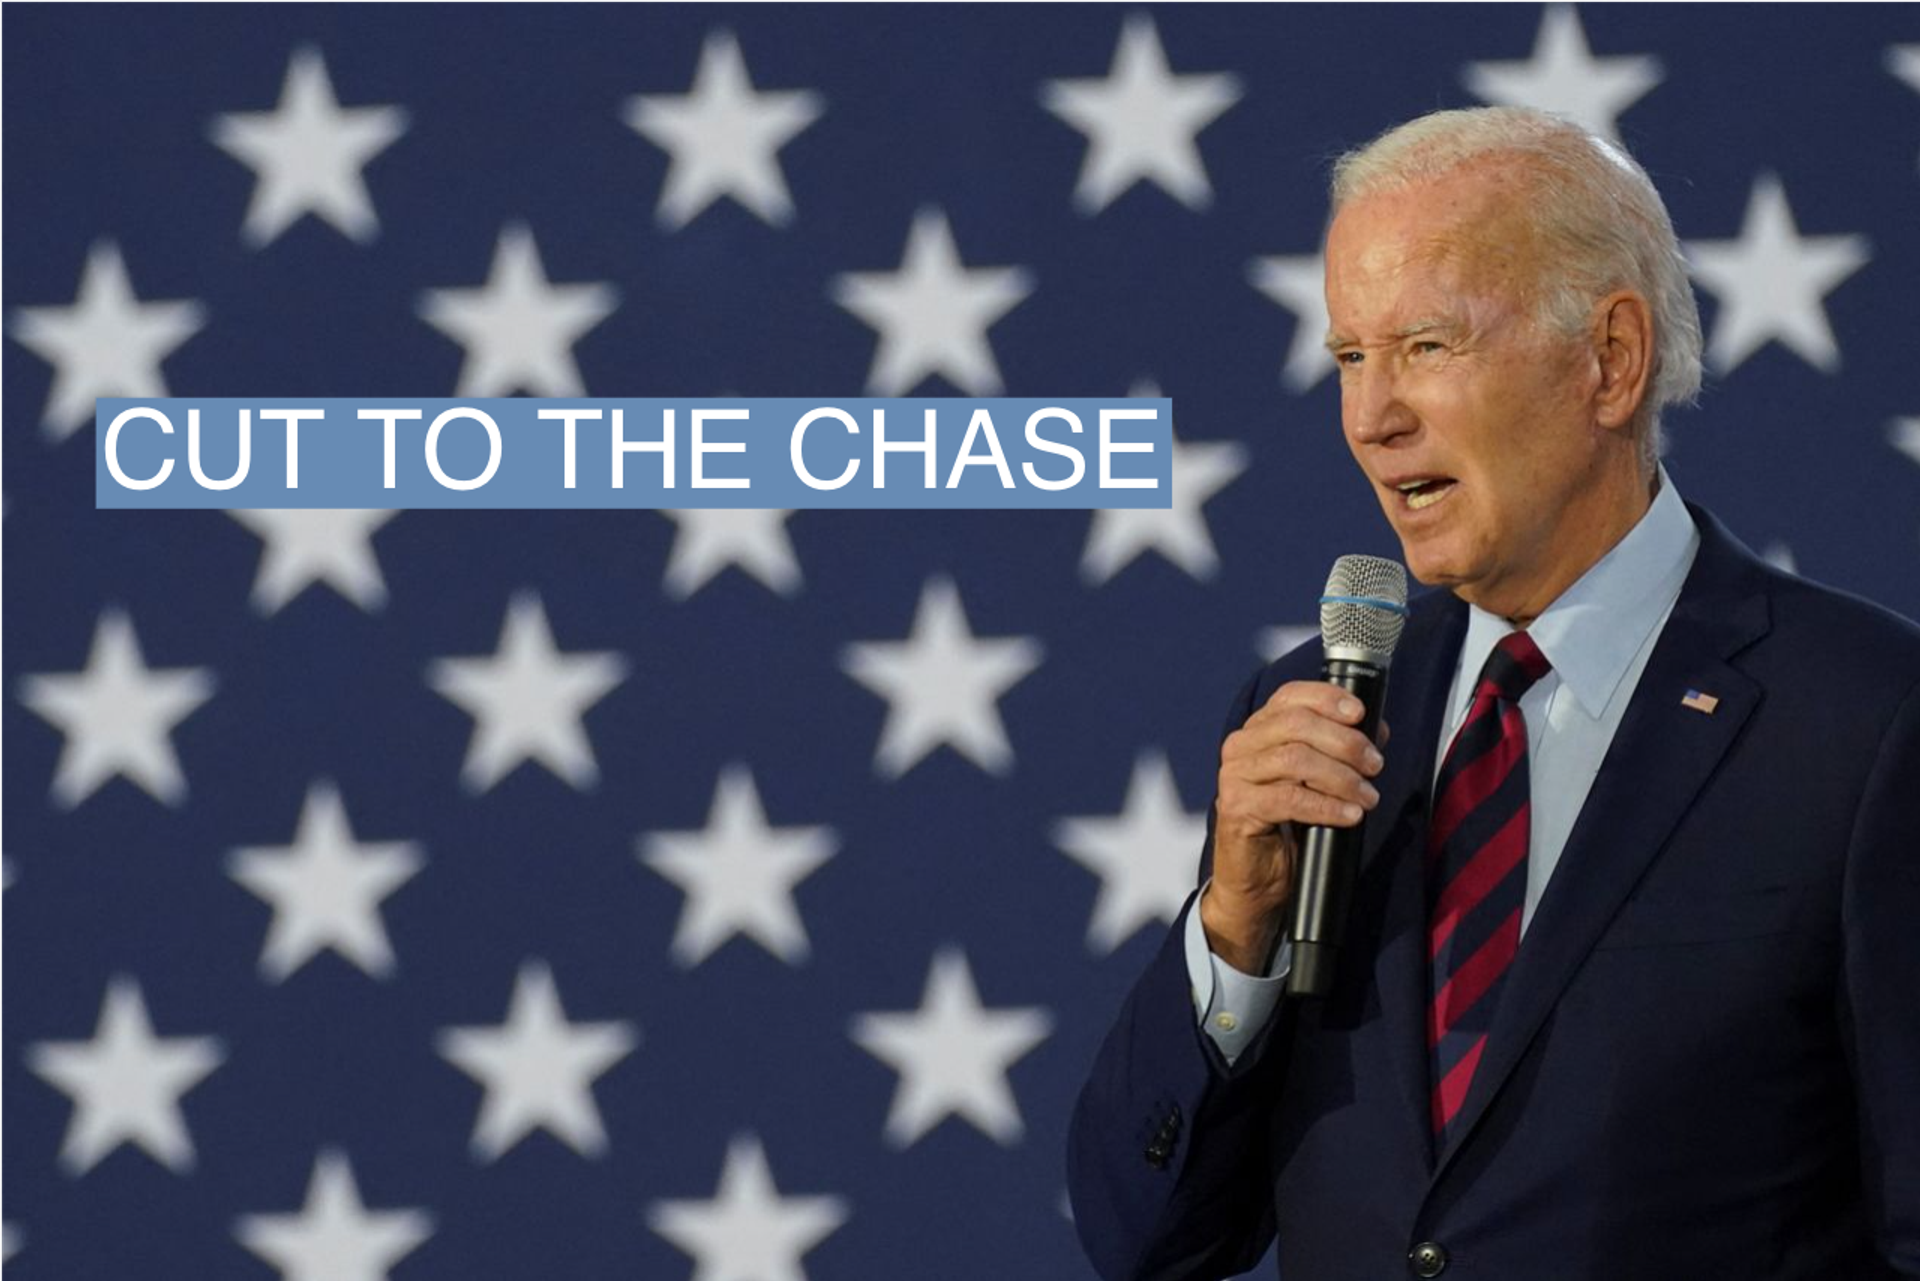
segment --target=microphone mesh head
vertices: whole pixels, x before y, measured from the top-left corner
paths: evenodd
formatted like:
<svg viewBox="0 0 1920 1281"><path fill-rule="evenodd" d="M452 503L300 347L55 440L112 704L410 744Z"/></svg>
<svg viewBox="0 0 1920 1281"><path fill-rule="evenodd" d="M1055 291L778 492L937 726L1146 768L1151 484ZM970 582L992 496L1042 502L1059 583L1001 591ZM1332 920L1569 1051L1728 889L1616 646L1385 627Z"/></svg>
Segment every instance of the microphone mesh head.
<svg viewBox="0 0 1920 1281"><path fill-rule="evenodd" d="M1321 631L1324 650L1329 657L1359 658L1387 667L1401 634L1406 616L1407 585L1405 568L1394 560L1364 555L1346 555L1338 558L1331 569L1321 604Z"/></svg>

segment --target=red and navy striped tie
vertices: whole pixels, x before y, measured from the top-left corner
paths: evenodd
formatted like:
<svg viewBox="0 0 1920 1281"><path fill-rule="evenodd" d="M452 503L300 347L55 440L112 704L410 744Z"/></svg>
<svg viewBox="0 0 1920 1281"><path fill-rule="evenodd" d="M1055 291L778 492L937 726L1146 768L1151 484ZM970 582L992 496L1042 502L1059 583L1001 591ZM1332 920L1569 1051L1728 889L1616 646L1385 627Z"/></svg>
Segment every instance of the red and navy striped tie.
<svg viewBox="0 0 1920 1281"><path fill-rule="evenodd" d="M1445 1147L1447 1131L1467 1096L1505 976L1517 950L1525 893L1529 827L1527 735L1518 700L1551 666L1527 633L1514 631L1490 653L1476 686L1472 704L1450 747L1437 780L1428 844L1430 998L1427 1033L1432 1071L1432 1120L1438 1147Z"/></svg>

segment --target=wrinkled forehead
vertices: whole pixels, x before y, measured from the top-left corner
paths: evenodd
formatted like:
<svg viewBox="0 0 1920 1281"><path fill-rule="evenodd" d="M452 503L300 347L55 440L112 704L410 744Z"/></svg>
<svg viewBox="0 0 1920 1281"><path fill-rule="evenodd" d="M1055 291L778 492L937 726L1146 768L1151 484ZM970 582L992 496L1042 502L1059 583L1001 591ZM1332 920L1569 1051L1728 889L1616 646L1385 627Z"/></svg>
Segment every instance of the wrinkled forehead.
<svg viewBox="0 0 1920 1281"><path fill-rule="evenodd" d="M1543 267L1534 230L1528 216L1524 185L1501 180L1506 175L1462 174L1360 197L1343 207L1330 226L1325 249L1329 307L1356 301L1355 294L1376 297L1383 291L1446 294L1455 292L1525 301L1536 292Z"/></svg>

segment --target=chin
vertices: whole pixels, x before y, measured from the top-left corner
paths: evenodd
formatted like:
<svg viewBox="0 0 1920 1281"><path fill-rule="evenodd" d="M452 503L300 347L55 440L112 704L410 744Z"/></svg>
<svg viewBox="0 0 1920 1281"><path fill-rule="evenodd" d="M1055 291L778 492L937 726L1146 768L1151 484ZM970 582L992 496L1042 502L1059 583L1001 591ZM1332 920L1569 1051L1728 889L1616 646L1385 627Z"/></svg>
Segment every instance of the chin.
<svg viewBox="0 0 1920 1281"><path fill-rule="evenodd" d="M1489 569L1489 558L1477 539L1461 536L1468 531L1449 528L1425 531L1424 536L1400 536L1402 558L1410 575L1424 586L1450 590L1466 599L1472 599L1472 585L1484 579Z"/></svg>
<svg viewBox="0 0 1920 1281"><path fill-rule="evenodd" d="M1441 549L1422 544L1411 543L1402 538L1401 548L1403 560L1410 575L1423 585L1431 587L1451 587L1463 580L1458 567Z"/></svg>

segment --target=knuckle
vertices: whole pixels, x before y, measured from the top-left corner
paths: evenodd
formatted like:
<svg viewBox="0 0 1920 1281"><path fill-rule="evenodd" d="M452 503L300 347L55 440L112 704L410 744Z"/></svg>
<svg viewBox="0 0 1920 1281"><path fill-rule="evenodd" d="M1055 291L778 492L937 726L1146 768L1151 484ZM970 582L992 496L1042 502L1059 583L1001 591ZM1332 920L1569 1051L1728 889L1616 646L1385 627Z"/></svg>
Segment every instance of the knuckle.
<svg viewBox="0 0 1920 1281"><path fill-rule="evenodd" d="M1244 760L1258 753L1261 749L1263 735L1260 729L1250 724L1235 731L1224 740L1221 747L1221 758L1223 763Z"/></svg>
<svg viewBox="0 0 1920 1281"><path fill-rule="evenodd" d="M1290 741L1277 748L1273 754L1273 763L1278 773L1285 777L1304 780L1314 772L1316 752L1304 742Z"/></svg>
<svg viewBox="0 0 1920 1281"><path fill-rule="evenodd" d="M1294 681L1280 687L1270 705L1279 710L1295 711L1319 709L1337 700L1339 690L1325 681Z"/></svg>

